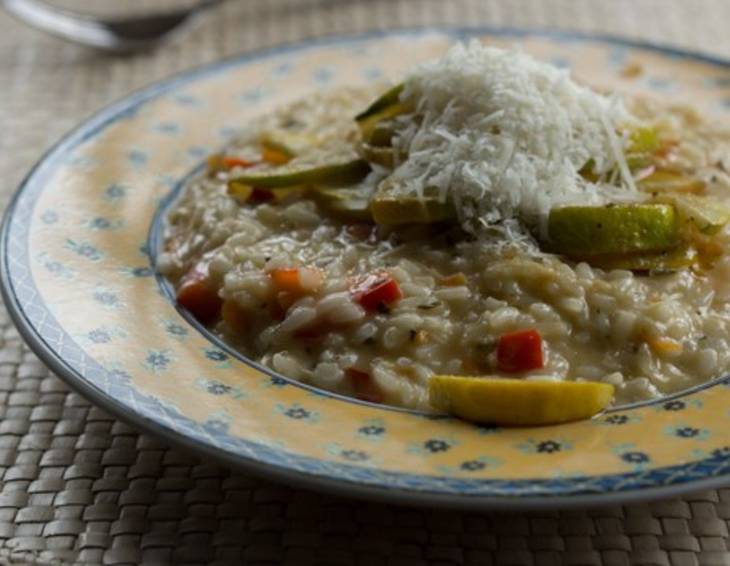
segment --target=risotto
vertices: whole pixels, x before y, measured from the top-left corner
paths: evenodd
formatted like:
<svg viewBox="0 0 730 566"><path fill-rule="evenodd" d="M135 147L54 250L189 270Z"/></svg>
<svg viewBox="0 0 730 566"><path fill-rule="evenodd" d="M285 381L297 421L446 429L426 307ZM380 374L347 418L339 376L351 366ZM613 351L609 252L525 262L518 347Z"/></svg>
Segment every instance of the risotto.
<svg viewBox="0 0 730 566"><path fill-rule="evenodd" d="M473 44L455 47L441 59L419 66L391 89L339 90L307 98L248 124L236 140L209 160L206 172L190 182L168 216L164 248L157 267L175 284L179 303L235 349L288 377L360 400L430 410L429 383L435 376L495 377L548 382L599 382L613 385L615 404L655 398L725 375L730 368L730 296L729 215L728 134L687 110L600 94L573 82L568 74L522 54Z"/></svg>

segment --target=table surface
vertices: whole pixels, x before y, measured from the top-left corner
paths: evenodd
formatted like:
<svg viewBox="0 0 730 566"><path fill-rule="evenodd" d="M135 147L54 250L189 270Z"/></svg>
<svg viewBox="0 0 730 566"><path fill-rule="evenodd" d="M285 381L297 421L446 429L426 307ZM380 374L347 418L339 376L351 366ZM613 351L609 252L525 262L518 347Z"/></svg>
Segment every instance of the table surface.
<svg viewBox="0 0 730 566"><path fill-rule="evenodd" d="M113 419L70 390L30 353L0 306L0 563L37 564L421 564L677 564L729 564L730 489L697 493L678 499L577 511L510 514L450 512L362 502L292 488L234 471L168 446ZM44 149L92 111L130 91L181 70L252 49L327 33L347 33L379 28L440 24L480 24L584 30L656 41L730 57L730 2L724 0L291 0L235 1L225 4L178 43L150 53L115 59L33 32L0 13L0 205L4 206L18 182ZM177 3L172 0L134 0L134 7ZM108 1L93 3L95 9L121 4ZM92 4L79 0L66 0L65 6Z"/></svg>

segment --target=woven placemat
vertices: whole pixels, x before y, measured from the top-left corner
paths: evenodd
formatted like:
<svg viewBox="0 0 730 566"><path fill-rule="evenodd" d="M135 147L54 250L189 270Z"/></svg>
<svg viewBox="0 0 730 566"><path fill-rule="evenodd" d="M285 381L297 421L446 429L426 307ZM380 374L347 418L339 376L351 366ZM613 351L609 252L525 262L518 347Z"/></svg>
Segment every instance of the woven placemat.
<svg viewBox="0 0 730 566"><path fill-rule="evenodd" d="M528 565L729 564L730 489L698 493L681 499L581 511L518 514L458 513L360 502L287 487L229 469L168 446L153 437L130 428L91 405L48 372L22 342L4 310L0 313L0 564L503 564ZM178 43L152 53L123 58L109 58L28 30L0 14L0 204L4 205L19 180L45 148L89 112L131 90L183 69L234 53L324 33L338 33L388 27L443 23L554 27L606 32L665 42L730 56L730 3L726 0L521 0L517 1L375 0L252 0L229 2ZM63 4L118 9L119 2L68 0ZM178 3L173 0L135 0L134 7Z"/></svg>

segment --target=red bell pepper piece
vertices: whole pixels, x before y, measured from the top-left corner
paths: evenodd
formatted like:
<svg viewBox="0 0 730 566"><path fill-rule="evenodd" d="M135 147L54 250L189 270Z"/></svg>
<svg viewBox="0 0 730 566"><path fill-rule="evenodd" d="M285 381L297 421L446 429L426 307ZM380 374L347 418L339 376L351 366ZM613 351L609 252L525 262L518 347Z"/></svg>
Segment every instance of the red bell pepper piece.
<svg viewBox="0 0 730 566"><path fill-rule="evenodd" d="M370 223L360 222L351 224L346 227L346 232L352 237L356 239L366 241L372 236L375 229L375 225Z"/></svg>
<svg viewBox="0 0 730 566"><path fill-rule="evenodd" d="M497 346L497 367L501 372L514 373L544 368L542 340L538 330L530 329L502 335L499 339Z"/></svg>
<svg viewBox="0 0 730 566"><path fill-rule="evenodd" d="M221 160L223 166L227 169L231 169L235 167L247 168L252 166L256 163L241 158L230 156L224 156Z"/></svg>
<svg viewBox="0 0 730 566"><path fill-rule="evenodd" d="M354 299L367 311L374 312L386 307L402 298L402 292L397 282L387 273L369 275L351 289L351 293Z"/></svg>
<svg viewBox="0 0 730 566"><path fill-rule="evenodd" d="M183 277L177 290L176 297L179 304L186 309L199 321L204 324L212 322L219 316L222 305L222 300L218 295L217 290L210 283L208 273L208 262L201 262L196 265Z"/></svg>
<svg viewBox="0 0 730 566"><path fill-rule="evenodd" d="M384 398L382 393L377 387L369 373L351 367L345 369L345 374L350 381L355 393L355 397L358 399L375 403L382 403Z"/></svg>
<svg viewBox="0 0 730 566"><path fill-rule="evenodd" d="M268 202L274 199L274 194L269 190L257 187L253 187L253 190L247 200L252 204L256 204Z"/></svg>

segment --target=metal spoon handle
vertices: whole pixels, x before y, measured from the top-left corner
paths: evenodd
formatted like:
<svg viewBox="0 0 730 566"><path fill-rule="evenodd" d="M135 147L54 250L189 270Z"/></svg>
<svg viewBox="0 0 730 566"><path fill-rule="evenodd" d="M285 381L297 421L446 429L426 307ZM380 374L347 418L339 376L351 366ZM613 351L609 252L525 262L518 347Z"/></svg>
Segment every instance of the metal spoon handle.
<svg viewBox="0 0 730 566"><path fill-rule="evenodd" d="M0 5L17 18L27 24L66 40L105 50L117 52L126 52L153 47L190 21L192 17L222 2L224 0L203 0L194 6L188 8L144 16L133 16L125 18L95 18L66 11L35 0L0 0Z"/></svg>

